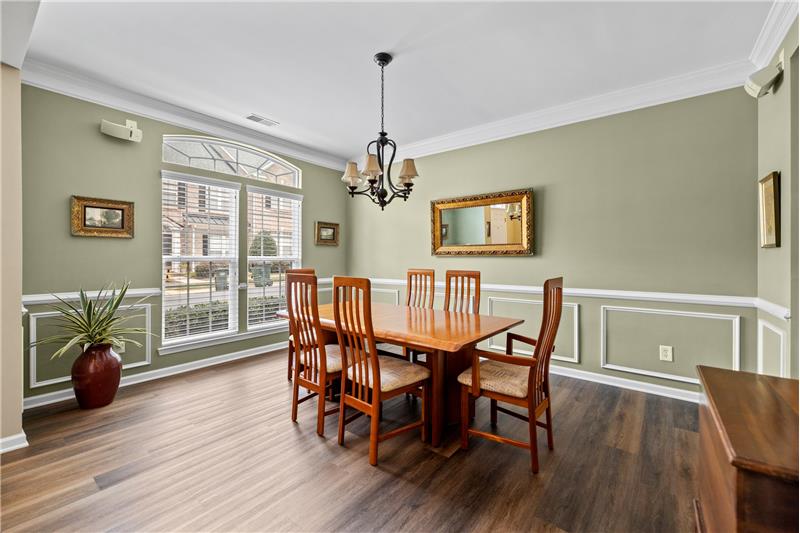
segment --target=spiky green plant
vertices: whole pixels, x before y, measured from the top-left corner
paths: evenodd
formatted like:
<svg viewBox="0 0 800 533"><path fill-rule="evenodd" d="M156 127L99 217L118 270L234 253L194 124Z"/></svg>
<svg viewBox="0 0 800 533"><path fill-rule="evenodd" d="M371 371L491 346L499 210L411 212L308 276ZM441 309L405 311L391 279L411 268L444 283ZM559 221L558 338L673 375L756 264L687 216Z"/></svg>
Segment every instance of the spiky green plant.
<svg viewBox="0 0 800 533"><path fill-rule="evenodd" d="M103 286L95 299L90 299L82 288L79 293L79 307L55 295L62 305L55 304L51 307L60 314L57 318L60 327L68 333L53 336L33 342L31 346L55 343L64 344L52 355L51 359L61 356L74 346L84 347L93 345L110 344L118 348L127 342L139 347L143 345L127 336L134 334L150 334L143 328L125 327L124 322L144 315L119 316L116 314L128 290L130 282L126 282L118 292L110 286ZM111 297L105 297L111 289Z"/></svg>

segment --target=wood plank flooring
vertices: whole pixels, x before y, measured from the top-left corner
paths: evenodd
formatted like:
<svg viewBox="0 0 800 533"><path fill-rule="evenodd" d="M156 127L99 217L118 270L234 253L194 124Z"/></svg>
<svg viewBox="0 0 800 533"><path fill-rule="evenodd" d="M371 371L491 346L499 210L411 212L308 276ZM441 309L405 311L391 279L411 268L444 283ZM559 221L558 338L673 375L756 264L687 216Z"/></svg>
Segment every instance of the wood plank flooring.
<svg viewBox="0 0 800 533"><path fill-rule="evenodd" d="M122 389L113 405L95 411L81 411L71 402L26 413L24 425L31 446L1 456L2 531L478 531L693 531L692 509L697 448L697 407L693 404L553 375L554 452L547 451L544 431L539 432L541 472L531 475L528 451L474 438L468 451L460 451L452 435L450 445L436 451L422 444L416 431L380 444L378 468L367 464L369 421L364 417L348 425L345 448L336 443L336 416L327 417L326 438L316 436L314 402L301 404L298 425L290 422L290 386L285 379L285 356L279 352ZM417 406L400 397L385 404L383 428L398 426L416 416ZM499 431L516 438L527 439L527 424L500 413ZM477 410L477 426L489 430L488 401L480 401Z"/></svg>

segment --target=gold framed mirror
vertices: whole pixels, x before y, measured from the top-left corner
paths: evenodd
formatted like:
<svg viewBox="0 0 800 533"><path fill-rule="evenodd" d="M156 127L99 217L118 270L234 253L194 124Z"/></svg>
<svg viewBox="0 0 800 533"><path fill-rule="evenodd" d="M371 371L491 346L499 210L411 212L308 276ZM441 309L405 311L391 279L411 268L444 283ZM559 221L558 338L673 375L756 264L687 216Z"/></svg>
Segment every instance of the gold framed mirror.
<svg viewBox="0 0 800 533"><path fill-rule="evenodd" d="M533 255L533 191L529 189L508 191L431 201L432 255L486 255L491 256L514 255Z"/></svg>

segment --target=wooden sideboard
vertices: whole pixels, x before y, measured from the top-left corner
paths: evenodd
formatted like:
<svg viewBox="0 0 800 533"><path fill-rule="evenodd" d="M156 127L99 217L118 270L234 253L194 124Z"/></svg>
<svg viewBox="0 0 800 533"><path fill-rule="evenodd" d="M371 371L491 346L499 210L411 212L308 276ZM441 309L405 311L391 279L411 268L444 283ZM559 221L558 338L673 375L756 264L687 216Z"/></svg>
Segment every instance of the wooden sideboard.
<svg viewBox="0 0 800 533"><path fill-rule="evenodd" d="M703 390L699 407L699 436L698 495L695 506L698 531L712 533L798 531L798 381L762 375L703 366L697 366Z"/></svg>

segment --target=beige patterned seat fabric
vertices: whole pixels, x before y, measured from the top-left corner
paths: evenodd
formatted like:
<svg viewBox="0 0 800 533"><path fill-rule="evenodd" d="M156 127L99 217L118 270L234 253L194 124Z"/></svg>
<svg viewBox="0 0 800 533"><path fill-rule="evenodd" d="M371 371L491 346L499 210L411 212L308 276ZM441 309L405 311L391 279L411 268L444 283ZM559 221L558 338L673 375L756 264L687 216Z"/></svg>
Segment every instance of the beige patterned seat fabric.
<svg viewBox="0 0 800 533"><path fill-rule="evenodd" d="M337 372L342 370L341 352L338 344L328 344L325 346L326 356L326 368L327 372ZM317 357L317 352L315 349L312 353L314 357ZM305 357L304 353L301 357L301 362Z"/></svg>
<svg viewBox="0 0 800 533"><path fill-rule="evenodd" d="M520 398L525 398L528 394L529 367L516 365L490 360L481 360L479 376L481 389L497 393ZM468 386L472 386L472 369L468 368L458 376L458 382Z"/></svg>
<svg viewBox="0 0 800 533"><path fill-rule="evenodd" d="M388 356L378 356L380 369L381 391L388 392L427 379L430 375L430 371L425 367L396 358ZM371 372L366 377L367 385L371 387L371 381L372 377ZM348 377L352 379L355 368L351 367L348 371Z"/></svg>

